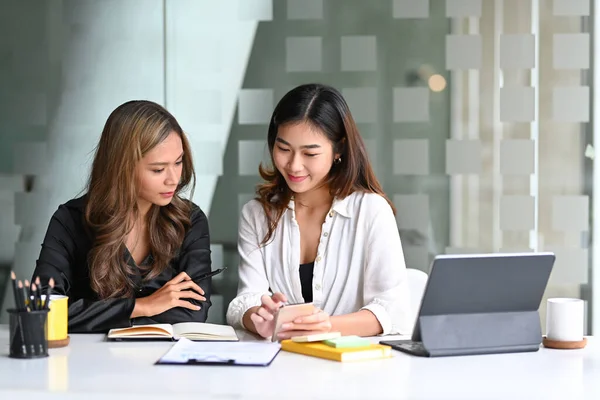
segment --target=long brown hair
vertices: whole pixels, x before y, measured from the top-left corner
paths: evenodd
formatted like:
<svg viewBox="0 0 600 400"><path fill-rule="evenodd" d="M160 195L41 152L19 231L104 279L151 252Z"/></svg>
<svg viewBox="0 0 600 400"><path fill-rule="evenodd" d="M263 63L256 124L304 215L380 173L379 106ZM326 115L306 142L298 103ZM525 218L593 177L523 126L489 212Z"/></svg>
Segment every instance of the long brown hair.
<svg viewBox="0 0 600 400"><path fill-rule="evenodd" d="M127 264L124 256L126 236L132 229L139 216L137 203L138 193L136 166L145 154L174 132L181 137L184 152L181 179L171 203L162 207L153 204L146 216L152 257L152 263L143 269L143 278L149 280L161 274L167 267L181 245L186 231L190 225L191 203L181 198L179 194L191 185L193 191L195 177L189 144L184 133L175 118L164 107L149 101L131 101L121 105L113 111L106 122L97 146L87 189L87 202L85 210L85 222L94 239L93 246L88 255L91 287L101 299L130 297L135 289L130 276L135 272Z"/></svg>
<svg viewBox="0 0 600 400"><path fill-rule="evenodd" d="M342 199L355 192L375 193L385 197L395 214L394 204L388 199L375 175L368 158L367 150L346 102L342 96L335 88L320 84L305 84L297 87L288 92L277 105L271 118L268 130L268 144L273 166L273 151L279 128L284 125L304 122L310 124L325 135L332 142L334 154L341 154L341 162L333 164L326 182L332 196ZM281 217L287 208L293 194L279 171L273 167L260 164L259 173L265 182L257 187L257 199L261 204L267 217L268 231L260 244L265 245L271 238Z"/></svg>

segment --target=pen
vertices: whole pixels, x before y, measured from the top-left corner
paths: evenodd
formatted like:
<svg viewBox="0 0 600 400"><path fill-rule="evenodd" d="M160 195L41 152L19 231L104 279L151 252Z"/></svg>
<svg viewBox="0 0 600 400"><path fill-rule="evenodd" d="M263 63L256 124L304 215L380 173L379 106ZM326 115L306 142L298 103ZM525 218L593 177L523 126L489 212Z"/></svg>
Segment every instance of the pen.
<svg viewBox="0 0 600 400"><path fill-rule="evenodd" d="M39 288L37 284L32 282L31 286L31 290L30 297L33 297L32 305L33 311L39 311L41 306L41 301ZM36 330L31 332L32 336L32 346L39 341L36 340L37 334ZM39 353L42 354L44 350L43 349L43 344L38 342L39 348ZM39 283L39 278L37 280Z"/></svg>
<svg viewBox="0 0 600 400"><path fill-rule="evenodd" d="M31 351L31 355L35 353L35 348L32 342L31 337L31 333L28 328L29 326L29 321L28 319L24 321L21 318L21 328L26 339L23 343L29 343L29 347ZM23 311L31 312L31 310L27 303L28 291L27 287L22 284L24 283L18 280L18 286L23 307ZM30 283L26 280L25 283L27 285ZM24 353L27 354L27 351Z"/></svg>
<svg viewBox="0 0 600 400"><path fill-rule="evenodd" d="M17 285L16 279L16 275L13 271L11 274L11 278L13 278L14 289L15 299L15 306L17 309L17 322L18 326L17 330L20 332L21 342L22 343L21 350L24 355L27 354L27 350L25 338L24 328L22 320L20 313L24 311L24 307L22 303L21 290L22 286L22 282L20 280Z"/></svg>
<svg viewBox="0 0 600 400"><path fill-rule="evenodd" d="M13 292L15 304L15 308L20 312L23 308L21 305L18 287L16 279L16 275L14 271L11 271L11 275Z"/></svg>
<svg viewBox="0 0 600 400"><path fill-rule="evenodd" d="M36 277L35 282L36 288L34 292L35 300L35 306L36 310L41 310L42 308L42 292L41 281L39 277L40 276Z"/></svg>
<svg viewBox="0 0 600 400"><path fill-rule="evenodd" d="M38 307L39 297L39 293L37 285L34 283L33 282L31 286L31 290L30 297L32 297L33 298L32 303L32 309L36 311L40 309Z"/></svg>
<svg viewBox="0 0 600 400"><path fill-rule="evenodd" d="M223 269L218 269L209 273L202 275L196 279L194 280L197 281L198 281L206 279L221 273L228 268L226 267L221 268Z"/></svg>
<svg viewBox="0 0 600 400"><path fill-rule="evenodd" d="M218 274L219 274L224 271L228 267L223 267L225 268L215 270L208 273L202 275L195 279L193 279L194 282L198 282L209 278ZM199 306L200 302L196 300L188 300L193 304Z"/></svg>
<svg viewBox="0 0 600 400"><path fill-rule="evenodd" d="M52 279L51 277L48 283L48 287L46 293L46 297L45 301L42 308L46 310L49 309L50 297L55 285L53 277Z"/></svg>
<svg viewBox="0 0 600 400"><path fill-rule="evenodd" d="M30 288L31 290L30 282L27 280L25 280L22 289L24 301L24 305L27 310L27 311L31 311L32 307L31 306L32 303L31 298L31 293Z"/></svg>

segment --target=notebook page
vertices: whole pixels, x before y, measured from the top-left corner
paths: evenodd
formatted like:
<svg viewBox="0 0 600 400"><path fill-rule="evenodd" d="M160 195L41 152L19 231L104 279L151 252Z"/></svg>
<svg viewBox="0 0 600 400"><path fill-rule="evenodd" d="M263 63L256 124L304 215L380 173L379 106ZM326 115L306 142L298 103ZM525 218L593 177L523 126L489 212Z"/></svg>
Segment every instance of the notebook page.
<svg viewBox="0 0 600 400"><path fill-rule="evenodd" d="M186 363L191 359L202 362L231 362L239 365L268 364L277 354L281 347L279 343L265 342L194 342L182 337L158 362L173 363Z"/></svg>
<svg viewBox="0 0 600 400"><path fill-rule="evenodd" d="M109 337L116 336L132 336L145 335L160 334L172 336L174 335L172 326L168 324L152 324L148 325L135 325L131 327L110 329L109 333Z"/></svg>
<svg viewBox="0 0 600 400"><path fill-rule="evenodd" d="M225 325L220 325L207 323L187 322L185 323L178 323L173 325L173 331L175 336L178 337L182 336L186 334L201 334L209 336L222 337L236 337L235 330L231 326Z"/></svg>

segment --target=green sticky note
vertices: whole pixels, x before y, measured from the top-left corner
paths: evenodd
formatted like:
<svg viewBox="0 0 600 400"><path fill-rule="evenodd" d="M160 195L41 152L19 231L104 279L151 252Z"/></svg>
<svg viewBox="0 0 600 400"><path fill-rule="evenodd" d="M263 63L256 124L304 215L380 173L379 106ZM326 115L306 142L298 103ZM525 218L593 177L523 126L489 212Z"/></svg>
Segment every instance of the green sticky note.
<svg viewBox="0 0 600 400"><path fill-rule="evenodd" d="M342 336L342 337L326 340L323 342L327 345L336 348L352 348L369 346L371 344L370 340L357 336Z"/></svg>

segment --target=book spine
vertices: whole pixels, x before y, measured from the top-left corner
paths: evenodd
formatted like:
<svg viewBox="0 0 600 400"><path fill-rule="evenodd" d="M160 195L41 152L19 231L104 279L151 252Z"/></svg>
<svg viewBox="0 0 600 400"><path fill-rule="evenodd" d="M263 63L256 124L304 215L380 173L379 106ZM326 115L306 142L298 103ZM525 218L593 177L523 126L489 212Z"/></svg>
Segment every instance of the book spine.
<svg viewBox="0 0 600 400"><path fill-rule="evenodd" d="M299 354L321 358L341 362L342 360L342 354L338 353L324 351L316 349L312 349L308 350L302 347L291 345L287 343L282 343L282 350Z"/></svg>

